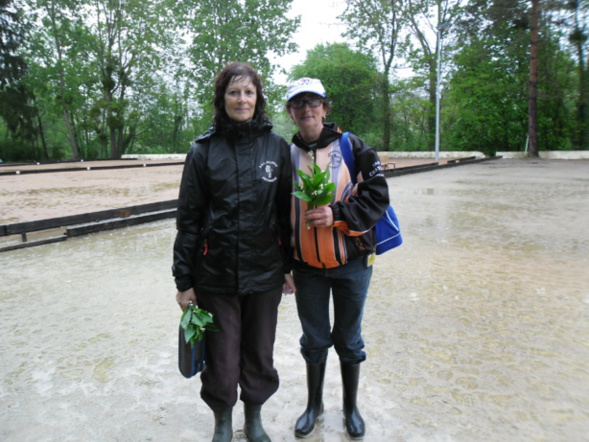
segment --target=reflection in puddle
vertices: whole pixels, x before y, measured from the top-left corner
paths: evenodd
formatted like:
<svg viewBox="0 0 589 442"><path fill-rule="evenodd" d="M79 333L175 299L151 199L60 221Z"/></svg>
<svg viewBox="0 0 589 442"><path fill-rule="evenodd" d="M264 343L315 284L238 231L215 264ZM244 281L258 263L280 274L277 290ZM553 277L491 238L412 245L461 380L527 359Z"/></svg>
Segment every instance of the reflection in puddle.
<svg viewBox="0 0 589 442"><path fill-rule="evenodd" d="M413 193L419 195L432 195L441 194L441 192L439 189L429 188L416 188L418 189L413 189Z"/></svg>

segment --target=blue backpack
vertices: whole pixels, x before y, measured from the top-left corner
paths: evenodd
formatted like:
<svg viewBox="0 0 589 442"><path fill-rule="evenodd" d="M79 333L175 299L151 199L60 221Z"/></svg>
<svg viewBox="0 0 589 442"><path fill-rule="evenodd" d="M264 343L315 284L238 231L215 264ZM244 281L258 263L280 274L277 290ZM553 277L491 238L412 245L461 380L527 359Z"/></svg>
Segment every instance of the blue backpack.
<svg viewBox="0 0 589 442"><path fill-rule="evenodd" d="M378 220L374 228L376 240L376 254L379 255L402 244L403 242L397 217L391 205L390 204L382 218ZM345 132L340 139L340 144L343 158L351 174L353 183L356 184L356 175L355 163L349 138L349 132Z"/></svg>

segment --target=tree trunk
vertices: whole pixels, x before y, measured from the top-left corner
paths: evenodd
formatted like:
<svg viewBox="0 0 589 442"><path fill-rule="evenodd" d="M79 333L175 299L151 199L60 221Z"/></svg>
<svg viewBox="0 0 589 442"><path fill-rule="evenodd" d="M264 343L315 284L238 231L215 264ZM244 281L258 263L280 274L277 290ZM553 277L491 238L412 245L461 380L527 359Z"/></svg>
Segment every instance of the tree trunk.
<svg viewBox="0 0 589 442"><path fill-rule="evenodd" d="M72 149L72 159L76 160L80 159L78 142L74 131L72 126L71 121L67 107L67 104L62 100L61 102L63 109L64 122L68 136Z"/></svg>
<svg viewBox="0 0 589 442"><path fill-rule="evenodd" d="M110 151L111 153L110 158L113 159L120 159L120 155L117 140L117 132L115 128L110 126L109 130L110 134Z"/></svg>
<svg viewBox="0 0 589 442"><path fill-rule="evenodd" d="M63 58L63 49L59 38L58 27L56 19L55 4L52 2L48 11L52 24L53 36L59 64L58 72L59 76L60 92L62 97L65 95L67 88L66 82L64 77ZM72 125L69 106L63 97L60 101L63 111L64 122L68 136L72 149L72 158L76 160L80 159L78 142Z"/></svg>
<svg viewBox="0 0 589 442"><path fill-rule="evenodd" d="M34 112L37 119L38 127L38 133L41 140L42 150L44 159L49 159L49 152L46 141L44 132L44 128L37 104L36 97L37 96L33 95Z"/></svg>
<svg viewBox="0 0 589 442"><path fill-rule="evenodd" d="M539 157L537 125L537 108L538 86L538 57L539 35L539 0L532 0L531 35L530 66L529 95L528 120L528 132L529 146L528 155L531 157Z"/></svg>

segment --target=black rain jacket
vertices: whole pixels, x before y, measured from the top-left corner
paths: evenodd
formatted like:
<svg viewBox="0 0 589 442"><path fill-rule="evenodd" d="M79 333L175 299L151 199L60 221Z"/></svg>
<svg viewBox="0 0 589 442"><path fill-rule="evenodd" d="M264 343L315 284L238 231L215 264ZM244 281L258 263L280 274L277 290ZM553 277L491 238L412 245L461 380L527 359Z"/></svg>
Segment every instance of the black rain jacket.
<svg viewBox="0 0 589 442"><path fill-rule="evenodd" d="M173 270L177 289L183 291L193 287L197 293L247 294L274 289L284 283L284 273L289 273L292 250L290 244L290 198L292 190L292 172L289 147L284 139L272 131L270 121L255 121L238 124L229 132L216 130L214 126L194 141L186 157L180 188Z"/></svg>

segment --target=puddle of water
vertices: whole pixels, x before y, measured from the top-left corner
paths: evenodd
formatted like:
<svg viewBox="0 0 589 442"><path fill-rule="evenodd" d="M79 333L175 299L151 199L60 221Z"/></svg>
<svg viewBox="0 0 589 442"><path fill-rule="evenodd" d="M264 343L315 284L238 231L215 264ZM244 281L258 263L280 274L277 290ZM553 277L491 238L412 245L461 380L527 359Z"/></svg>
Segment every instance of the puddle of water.
<svg viewBox="0 0 589 442"><path fill-rule="evenodd" d="M365 441L528 441L583 440L589 432L589 327L588 226L589 163L502 161L389 179L394 202L404 230L405 245L378 258L366 308L363 330L368 358L362 367L359 401L368 429ZM176 337L179 315L170 268L175 223L166 221L0 254L0 439L9 441L38 440L211 440L213 415L199 398L200 380L184 380L177 371ZM298 348L300 330L293 297L285 297L280 307L275 360L282 386L263 409L265 426L274 441L292 441L294 422L306 405L304 367ZM328 360L325 391L326 414L308 441L345 441L341 410L341 381L335 352ZM235 440L245 440L241 404L234 411Z"/></svg>

